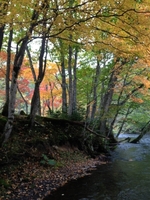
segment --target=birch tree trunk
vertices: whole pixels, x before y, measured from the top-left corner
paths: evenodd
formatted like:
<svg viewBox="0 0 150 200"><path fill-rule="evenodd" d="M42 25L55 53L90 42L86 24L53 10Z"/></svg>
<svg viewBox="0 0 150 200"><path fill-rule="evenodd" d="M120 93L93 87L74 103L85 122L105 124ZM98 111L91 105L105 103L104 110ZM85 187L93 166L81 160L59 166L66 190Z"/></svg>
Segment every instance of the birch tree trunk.
<svg viewBox="0 0 150 200"><path fill-rule="evenodd" d="M6 90L5 88L6 94L6 100L2 111L2 115L7 116L8 116L8 112L9 98L9 94L10 82L9 84L10 80L10 74L11 58L11 47L13 36L13 30L11 29L9 33L8 45L7 50L7 61L6 76L5 82L6 84Z"/></svg>
<svg viewBox="0 0 150 200"><path fill-rule="evenodd" d="M8 109L8 119L4 128L2 139L3 139L2 143L4 144L9 138L12 131L14 118L15 106L16 99L17 87L17 83L18 75L20 71L21 67L24 57L25 51L29 38L32 34L32 32L34 28L36 25L36 23L31 23L31 24L27 33L26 32L26 36L19 41L17 45L16 54L15 56L13 68L12 75L11 85L10 92L9 104ZM32 21L36 21L38 18L39 14L38 12L34 10L33 13L32 17ZM20 44L20 48L19 46Z"/></svg>
<svg viewBox="0 0 150 200"><path fill-rule="evenodd" d="M7 0L6 2L0 2L0 22L2 17L3 20L3 17L4 19L7 14L8 6ZM4 32L5 28L5 24L1 23L0 24L0 50L1 52L2 44L3 44Z"/></svg>
<svg viewBox="0 0 150 200"><path fill-rule="evenodd" d="M16 54L15 57L13 70L12 75L11 86L10 91L10 95L8 111L8 119L4 129L3 136L4 134L4 139L3 143L7 142L7 141L9 138L12 131L14 118L15 106L16 99L17 87L17 80L20 69L23 61L25 50L28 40L28 36L26 36L23 40L19 50Z"/></svg>

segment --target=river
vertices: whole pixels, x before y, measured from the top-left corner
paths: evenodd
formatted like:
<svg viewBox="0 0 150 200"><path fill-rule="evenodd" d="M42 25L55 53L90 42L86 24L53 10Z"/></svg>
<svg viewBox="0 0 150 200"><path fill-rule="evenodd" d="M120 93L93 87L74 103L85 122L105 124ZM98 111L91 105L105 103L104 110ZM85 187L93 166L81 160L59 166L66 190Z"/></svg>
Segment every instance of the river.
<svg viewBox="0 0 150 200"><path fill-rule="evenodd" d="M93 171L91 175L70 182L46 198L44 200L150 200L150 135L146 134L141 140L138 144L125 143L121 143L111 154L111 162L105 165L99 166L97 170ZM121 137L130 137L128 135L124 135ZM135 137L137 135L129 135L131 136Z"/></svg>

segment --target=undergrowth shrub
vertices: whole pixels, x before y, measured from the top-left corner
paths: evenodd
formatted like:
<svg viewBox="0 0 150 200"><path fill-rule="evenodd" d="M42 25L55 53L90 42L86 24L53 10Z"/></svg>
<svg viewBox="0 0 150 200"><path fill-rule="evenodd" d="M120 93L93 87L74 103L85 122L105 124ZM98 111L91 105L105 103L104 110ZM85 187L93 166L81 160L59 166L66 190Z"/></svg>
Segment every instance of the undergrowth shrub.
<svg viewBox="0 0 150 200"><path fill-rule="evenodd" d="M49 112L48 110L47 115L49 117L60 119L65 119L75 121L82 121L84 119L85 113L85 109L81 107L78 107L76 111L73 112L71 116L66 113L62 112L59 110Z"/></svg>

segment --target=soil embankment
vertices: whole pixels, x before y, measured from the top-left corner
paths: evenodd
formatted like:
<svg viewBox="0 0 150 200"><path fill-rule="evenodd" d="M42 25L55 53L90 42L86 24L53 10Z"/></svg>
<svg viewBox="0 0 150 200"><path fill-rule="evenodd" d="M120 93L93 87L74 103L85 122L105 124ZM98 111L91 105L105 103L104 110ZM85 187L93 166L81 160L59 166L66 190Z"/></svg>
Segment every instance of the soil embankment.
<svg viewBox="0 0 150 200"><path fill-rule="evenodd" d="M34 130L28 130L27 124L28 124L27 118L23 116L15 119L13 132L11 137L9 141L5 145L0 148L0 194L1 200L38 200L42 199L56 189L61 186L65 184L69 181L90 174L90 171L96 169L96 166L102 164L106 164L105 155L98 156L95 158L91 158L86 151L86 149L81 149L82 134L81 133L81 127L73 124L64 123L58 124L50 123L49 119L45 119L42 121L37 123ZM4 122L4 118L3 121L0 125L3 126Z"/></svg>

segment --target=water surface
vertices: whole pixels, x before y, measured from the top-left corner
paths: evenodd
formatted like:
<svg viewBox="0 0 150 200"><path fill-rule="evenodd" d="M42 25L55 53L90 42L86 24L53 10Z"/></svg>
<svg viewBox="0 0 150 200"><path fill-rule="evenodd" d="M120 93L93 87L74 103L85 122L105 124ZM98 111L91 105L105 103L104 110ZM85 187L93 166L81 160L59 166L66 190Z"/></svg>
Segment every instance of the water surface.
<svg viewBox="0 0 150 200"><path fill-rule="evenodd" d="M105 165L98 166L98 170L92 172L92 175L84 177L74 181L70 182L46 198L44 200L150 200L150 135L145 135L142 139L139 144L132 144L128 143L120 144L111 154L112 159L110 164Z"/></svg>

